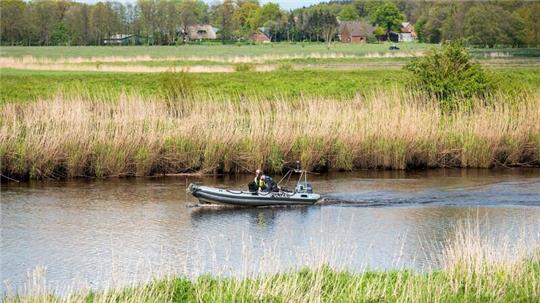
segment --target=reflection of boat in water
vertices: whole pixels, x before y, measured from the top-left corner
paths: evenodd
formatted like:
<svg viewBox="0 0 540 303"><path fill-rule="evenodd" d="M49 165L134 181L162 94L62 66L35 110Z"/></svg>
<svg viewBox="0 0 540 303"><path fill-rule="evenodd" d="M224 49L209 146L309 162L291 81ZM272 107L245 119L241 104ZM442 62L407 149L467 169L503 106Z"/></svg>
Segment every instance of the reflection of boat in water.
<svg viewBox="0 0 540 303"><path fill-rule="evenodd" d="M311 205L317 202L321 199L321 195L313 193L311 184L307 183L307 172L297 169L288 172L282 180L293 172L300 173L300 177L297 183L294 191L279 191L275 192L253 191L238 191L190 184L187 190L203 204L220 204L242 206L276 206L299 205Z"/></svg>

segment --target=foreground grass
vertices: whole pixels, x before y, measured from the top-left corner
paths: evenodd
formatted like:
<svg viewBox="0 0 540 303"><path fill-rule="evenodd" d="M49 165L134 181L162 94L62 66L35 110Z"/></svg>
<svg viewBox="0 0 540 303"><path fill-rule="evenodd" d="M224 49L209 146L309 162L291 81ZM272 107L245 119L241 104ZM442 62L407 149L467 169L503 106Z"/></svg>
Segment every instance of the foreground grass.
<svg viewBox="0 0 540 303"><path fill-rule="evenodd" d="M262 167L269 171L280 172L286 164L299 160L309 170L348 170L364 168L402 169L424 167L457 167L538 166L540 162L540 97L537 93L521 95L509 101L507 95L495 95L483 100L474 100L471 108L465 107L452 113L443 113L435 102L422 96L395 91L377 92L340 101L322 98L277 99L272 101L253 99L172 99L146 98L136 95L125 95L115 98L104 95L98 98L82 95L75 97L58 96L27 104L7 103L0 108L0 158L3 174L19 179L42 178L128 176L201 171L206 172L247 172Z"/></svg>
<svg viewBox="0 0 540 303"><path fill-rule="evenodd" d="M41 288L37 282L37 289L28 289L26 294L9 295L5 298L5 302L537 302L540 298L540 252L534 250L538 247L531 238L518 239L511 245L507 239L492 239L482 234L478 228L460 224L441 249L441 269L424 273L407 270L387 271L370 271L358 273L333 270L330 266L324 265L292 271L285 273L256 275L245 278L227 278L208 275L192 280L180 277L169 277L126 288L108 291L89 291L79 290L69 296L59 297L53 291Z"/></svg>
<svg viewBox="0 0 540 303"><path fill-rule="evenodd" d="M352 71L312 70L261 72L212 73L195 73L189 75L193 92L201 96L221 96L236 100L240 95L272 100L276 97L285 97L291 99L297 99L302 96L316 98L349 99L378 90L404 89L409 75L401 70L367 70ZM117 98L123 93L152 97L162 95L161 86L162 75L141 73L60 72L2 69L0 81L0 103L33 101L39 98L50 98L60 92L66 95L101 95L104 91L112 97ZM518 94L524 91L540 89L540 69L527 68L505 69L493 71L492 76L498 84L499 90L508 95Z"/></svg>
<svg viewBox="0 0 540 303"><path fill-rule="evenodd" d="M490 264L484 264L488 268L479 272L458 268L424 274L419 274L409 271L352 273L335 271L327 267L245 279L220 278L209 276L203 276L194 281L183 278L171 278L128 289L105 293L77 294L65 299L56 297L52 294L44 297L36 296L8 298L5 302L538 302L540 295L539 279L540 275L540 262L536 259L516 264L516 268L499 268Z"/></svg>

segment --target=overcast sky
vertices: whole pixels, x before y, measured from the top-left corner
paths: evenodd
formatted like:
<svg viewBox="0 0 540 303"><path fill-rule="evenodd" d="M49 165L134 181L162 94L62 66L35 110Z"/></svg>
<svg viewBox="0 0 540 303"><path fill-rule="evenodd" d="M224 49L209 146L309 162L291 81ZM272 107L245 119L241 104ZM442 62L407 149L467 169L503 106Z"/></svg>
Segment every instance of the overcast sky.
<svg viewBox="0 0 540 303"><path fill-rule="evenodd" d="M263 4L270 2L278 3L283 9L288 10L302 7L317 3L322 2L322 0L259 0L260 3ZM77 1L89 3L95 3L101 1L99 0L77 0ZM126 3L130 2L132 3L137 1L135 0L118 0L118 2ZM215 2L215 0L202 0L209 4L211 4Z"/></svg>

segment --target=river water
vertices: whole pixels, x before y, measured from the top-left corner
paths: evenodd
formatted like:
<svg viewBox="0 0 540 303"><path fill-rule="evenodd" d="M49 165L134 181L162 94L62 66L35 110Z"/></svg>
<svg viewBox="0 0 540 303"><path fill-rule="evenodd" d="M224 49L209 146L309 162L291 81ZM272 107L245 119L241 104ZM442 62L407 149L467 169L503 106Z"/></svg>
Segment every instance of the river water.
<svg viewBox="0 0 540 303"><path fill-rule="evenodd" d="M49 287L64 292L79 288L107 288L171 273L195 277L204 273L239 276L278 271L323 263L350 270L410 268L421 271L437 268L442 247L452 239L458 225L469 224L495 238L504 233L511 240L526 232L540 238L540 169L509 169L505 170L436 170L417 172L373 172L338 173L310 176L314 189L328 199L320 205L304 207L247 209L197 206L197 201L185 193L186 184L193 181L230 188L246 188L251 176L212 178L178 177L49 182L5 183L1 185L1 293L25 290L30 277Z"/></svg>

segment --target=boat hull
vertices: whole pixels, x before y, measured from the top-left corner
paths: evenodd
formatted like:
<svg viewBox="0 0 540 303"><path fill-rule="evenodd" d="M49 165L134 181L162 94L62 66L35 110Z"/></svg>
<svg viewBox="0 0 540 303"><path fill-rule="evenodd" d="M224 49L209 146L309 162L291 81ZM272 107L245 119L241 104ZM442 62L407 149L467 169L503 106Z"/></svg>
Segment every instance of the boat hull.
<svg viewBox="0 0 540 303"><path fill-rule="evenodd" d="M263 193L239 191L234 191L203 186L199 186L191 184L187 190L203 204L218 204L240 206L276 206L299 205L312 205L321 199L320 195L311 193L293 193L279 192Z"/></svg>

